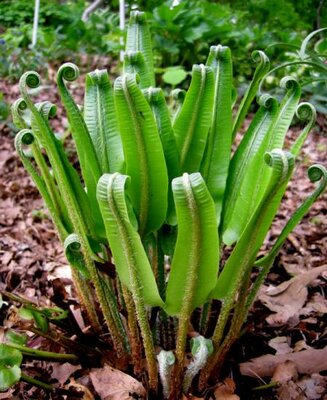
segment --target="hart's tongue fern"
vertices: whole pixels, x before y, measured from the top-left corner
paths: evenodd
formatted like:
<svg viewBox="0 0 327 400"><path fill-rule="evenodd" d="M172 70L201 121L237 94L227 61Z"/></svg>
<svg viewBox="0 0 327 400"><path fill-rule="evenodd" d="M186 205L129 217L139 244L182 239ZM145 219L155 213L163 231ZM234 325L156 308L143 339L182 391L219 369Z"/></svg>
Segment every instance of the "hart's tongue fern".
<svg viewBox="0 0 327 400"><path fill-rule="evenodd" d="M52 131L50 121L56 108L48 102L34 104L28 90L39 86L41 78L34 72L25 72L20 81L21 98L13 106L14 121L21 130L15 140L17 151L44 199L65 249L79 297L94 331L99 335L108 330L118 366L121 358L133 361L135 374L139 376L147 369L150 391L175 399L191 390L197 375L200 389L204 389L237 337L258 290L287 236L326 187L327 173L324 167L316 165L309 169L309 178L318 184L317 188L293 214L269 254L257 261L257 255L269 229L293 172L295 160L315 120L315 109L308 103L298 104L302 90L294 78L287 77L280 82L285 94L280 102L266 93L258 98L258 109L236 150L232 153L232 141L247 116L263 76L269 71L269 60L263 52L255 52L254 58L260 60L253 77L232 119L232 59L230 49L220 45L211 47L206 65L194 65L188 91L175 90L168 103L162 89L156 88L149 30L143 12L133 12L129 24L123 74L112 84L106 71L95 71L87 75L84 108L82 113L67 89L67 83L78 78L78 68L71 63L65 64L58 71L58 89L67 114L80 165L82 179L70 163L63 147ZM190 321L196 307L201 311L200 324L194 323L194 330L205 333L212 299L220 299L222 306L212 338L195 337L191 343L193 360L188 363L186 356L189 346ZM295 114L308 122L288 153L284 148L284 138ZM219 262L225 244L234 246L230 255L221 269ZM260 272L252 286L250 277L253 267L260 267ZM102 272L109 265L114 265L115 274L107 275ZM23 119L26 108L31 112L31 124ZM101 320L97 312L96 300L102 312ZM102 328L102 317L108 327ZM97 295L94 300L92 285Z"/></svg>

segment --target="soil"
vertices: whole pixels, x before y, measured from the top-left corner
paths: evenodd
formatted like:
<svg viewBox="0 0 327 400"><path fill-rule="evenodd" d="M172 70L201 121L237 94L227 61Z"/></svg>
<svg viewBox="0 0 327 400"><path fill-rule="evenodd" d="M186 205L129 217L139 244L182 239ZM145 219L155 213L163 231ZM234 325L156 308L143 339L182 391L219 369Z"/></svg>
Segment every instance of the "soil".
<svg viewBox="0 0 327 400"><path fill-rule="evenodd" d="M0 290L19 294L42 306L69 304L76 304L76 297L70 281L69 269L55 230L36 188L21 164L14 148L14 133L11 121L0 121L0 199ZM266 319L273 312L258 300L252 310L242 336L229 355L225 368L225 376L236 385L235 393L242 399L285 399L275 387L254 391L250 389L269 383L269 379L251 378L240 375L239 364L252 358L277 352L267 343L273 338L285 336L288 345L292 348L301 340L306 346L321 349L325 348L327 335L323 312L312 311L309 315L300 316L295 324L285 324L281 326L271 326ZM293 274L303 273L326 264L327 244L326 228L327 224L326 193L313 206L301 223L292 233L283 248L267 278L266 284L275 286L290 279ZM319 115L316 127L309 136L301 152L295 174L289 187L269 235L262 249L263 254L271 247L288 218L312 190L314 186L307 177L306 170L313 163L325 163L327 147L327 128L325 116ZM45 391L26 383L21 382L7 393L0 394L0 398L28 399L65 398L62 394L49 394ZM54 375L59 377L58 367L51 363L27 361L24 365L24 371L32 376L40 377L46 382L52 382ZM9 303L0 309L1 329L2 334L6 329L19 325L13 304L18 304L3 297ZM0 85L0 92L4 92L6 101L9 105L19 96L18 85L2 81ZM64 135L67 131L67 120L63 111L59 106L57 116L52 122L55 131ZM60 105L53 82L48 82L39 96ZM325 290L324 281L322 277L308 288L307 303ZM81 366L78 371L72 371L69 378L79 379L79 383L89 383L87 366ZM31 335L29 344L49 350L58 350L54 344ZM74 96L82 102L82 78L78 83L73 85ZM298 128L292 128L288 136L288 144L298 135ZM312 397L324 399L322 392L321 397ZM310 397L293 397L301 399ZM233 399L226 395L225 399ZM69 148L72 141L68 140ZM231 389L230 396L234 395Z"/></svg>

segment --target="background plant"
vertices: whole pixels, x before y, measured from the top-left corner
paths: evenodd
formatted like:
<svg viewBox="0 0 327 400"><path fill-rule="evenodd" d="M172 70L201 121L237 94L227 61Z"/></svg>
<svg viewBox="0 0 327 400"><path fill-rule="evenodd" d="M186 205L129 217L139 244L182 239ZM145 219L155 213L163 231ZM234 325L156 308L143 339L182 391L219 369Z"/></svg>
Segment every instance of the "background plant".
<svg viewBox="0 0 327 400"><path fill-rule="evenodd" d="M33 3L29 1L22 1L13 3L5 1L0 3L0 24L3 30L0 34L0 57L1 63L0 76L8 76L12 79L17 79L26 69L33 69L43 73L47 73L47 64L56 64L71 58L79 59L83 55L108 55L117 53L120 46L119 41L121 34L119 27L118 15L114 13L107 7L91 14L87 21L82 21L81 17L86 6L85 1L69 2L52 1L41 4L37 46L31 48L34 7Z"/></svg>
<svg viewBox="0 0 327 400"><path fill-rule="evenodd" d="M66 85L78 77L78 68L72 63L61 65L57 77L58 91L66 109L80 164L82 180L69 162L63 147L51 130L49 119L56 111L50 102L34 103L27 89L39 87L40 79L36 72L27 72L20 79L21 98L13 106L13 118L21 130L15 139L16 147L26 168L33 178L48 207L71 265L75 284L94 331L98 334L103 333L102 317L106 322L110 337L110 345L117 356L117 365L123 357L132 360L135 376L142 376L142 357L146 358L149 388L153 392L158 392L158 373L161 380L163 397L179 398L181 388L186 394L197 386L203 391L222 364L227 353L237 337L258 290L288 234L299 221L326 186L326 171L320 164L309 168L309 178L319 185L291 217L269 254L258 260L257 255L268 231L293 172L295 159L315 120L315 109L308 103L299 104L301 89L295 78L285 77L280 84L285 91L281 102L265 93L258 100L258 110L238 147L231 156L232 143L243 122L255 97L261 80L269 70L269 60L263 52L254 53L258 63L252 80L232 119L232 64L230 48L219 45L211 47L207 63L193 66L191 83L187 92L174 92L175 101L166 102L163 91L155 86L154 69L149 30L143 13L134 12L131 16L126 43L126 52L123 74L115 80L113 89L105 69L87 74L84 110L76 105ZM283 149L285 136L295 114L306 123L293 146L287 151ZM200 321L194 325L198 337L188 344L188 326L195 308L201 313ZM221 301L221 309L217 320L210 319L214 299ZM232 251L224 265L218 266L226 245L233 246ZM187 345L192 349L193 359L184 370ZM95 290L103 315L97 313L92 285ZM26 107L31 113L30 125L22 116ZM258 268L257 278L251 282L252 267ZM103 273L106 269L116 271L116 277ZM156 355L155 344L164 350ZM126 314L128 330L121 316ZM44 151L51 166L50 174ZM200 372L198 383L193 379Z"/></svg>

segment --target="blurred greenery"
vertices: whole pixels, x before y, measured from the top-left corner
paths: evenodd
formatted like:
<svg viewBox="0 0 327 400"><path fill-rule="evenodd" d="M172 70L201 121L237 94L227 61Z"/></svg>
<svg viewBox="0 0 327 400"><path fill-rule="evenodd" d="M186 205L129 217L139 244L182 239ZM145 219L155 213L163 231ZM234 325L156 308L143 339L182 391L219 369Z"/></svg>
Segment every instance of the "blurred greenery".
<svg viewBox="0 0 327 400"><path fill-rule="evenodd" d="M64 1L52 0L45 2L41 0L39 27L36 47L31 48L34 10L34 2L30 0L21 0L14 2L6 0L0 2L0 24L2 32L0 34L0 76L8 76L12 79L18 79L24 70L32 69L46 74L48 62L56 64L73 59L77 63L81 54L96 55L116 55L120 48L119 39L121 35L119 28L119 15L115 12L111 11L109 7L101 8L92 13L86 22L82 21L82 14L87 4L84 0L70 1Z"/></svg>
<svg viewBox="0 0 327 400"><path fill-rule="evenodd" d="M241 0L182 0L178 2L171 0L126 0L126 16L133 9L138 8L147 12L152 33L157 71L162 74L165 82L171 85L188 77L193 63L205 62L207 52L210 45L222 44L230 47L234 58L235 85L241 89L252 75L254 66L251 56L251 52L258 49L266 51L274 66L296 60L301 43L308 33L320 27L327 26L327 6L324 0L249 0L245 2ZM90 16L86 22L82 21L82 13L91 2L84 0L41 0L40 16L37 45L31 49L34 0L0 0L0 76L17 80L24 70L33 69L43 73L47 72L49 64L56 66L64 61L72 60L78 64L82 55L109 56L116 60L121 46L120 41L122 34L119 29L119 1L103 0L101 4ZM316 100L321 98L321 86L325 89L325 84L320 82L314 86L305 86L308 92L315 90ZM304 68L297 65L288 71L311 78L315 77ZM319 53L326 53L325 42L321 43ZM314 42L319 41L319 35L314 38ZM279 71L284 76L285 71ZM320 38L327 37L322 34Z"/></svg>

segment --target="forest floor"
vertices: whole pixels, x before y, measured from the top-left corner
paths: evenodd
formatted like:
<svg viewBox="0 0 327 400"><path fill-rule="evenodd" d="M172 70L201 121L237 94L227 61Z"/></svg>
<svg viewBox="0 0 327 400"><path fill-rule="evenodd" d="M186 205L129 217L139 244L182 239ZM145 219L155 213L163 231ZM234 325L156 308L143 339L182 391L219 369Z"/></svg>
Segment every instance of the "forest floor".
<svg viewBox="0 0 327 400"><path fill-rule="evenodd" d="M326 325L327 303L325 296L327 272L327 215L326 194L317 201L298 227L293 231L279 255L251 312L242 337L234 347L226 363L226 379L215 392L218 399L278 399L282 400L325 399L326 380L327 360L327 330ZM41 306L68 305L79 324L81 319L66 260L54 228L37 190L21 163L14 148L14 133L10 120L0 122L0 290L18 294ZM324 116L319 116L316 127L309 136L298 160L295 174L288 189L277 217L262 249L263 253L270 248L287 220L314 187L306 175L307 167L315 163L326 163L327 145L327 126ZM123 397L122 391L117 397L99 389L99 379L90 379L87 366L24 360L24 372L47 382L74 388L89 387L90 392L82 398L121 399L137 397ZM21 381L12 389L0 395L0 399L65 399L65 394L48 392ZM17 311L18 303L4 297L7 303L0 309L1 338L7 329L21 327ZM11 103L19 96L18 85L0 82L0 92L4 92L6 102ZM59 352L58 346L32 333L29 337L29 345ZM52 122L54 130L62 134L68 130L68 123L63 111L59 107L57 116ZM51 82L43 87L41 98L60 104L53 85ZM289 134L288 143L296 137L299 128L292 128ZM81 89L74 83L74 93L78 100L82 98ZM271 380L279 383L269 388ZM250 365L245 362L253 359Z"/></svg>

